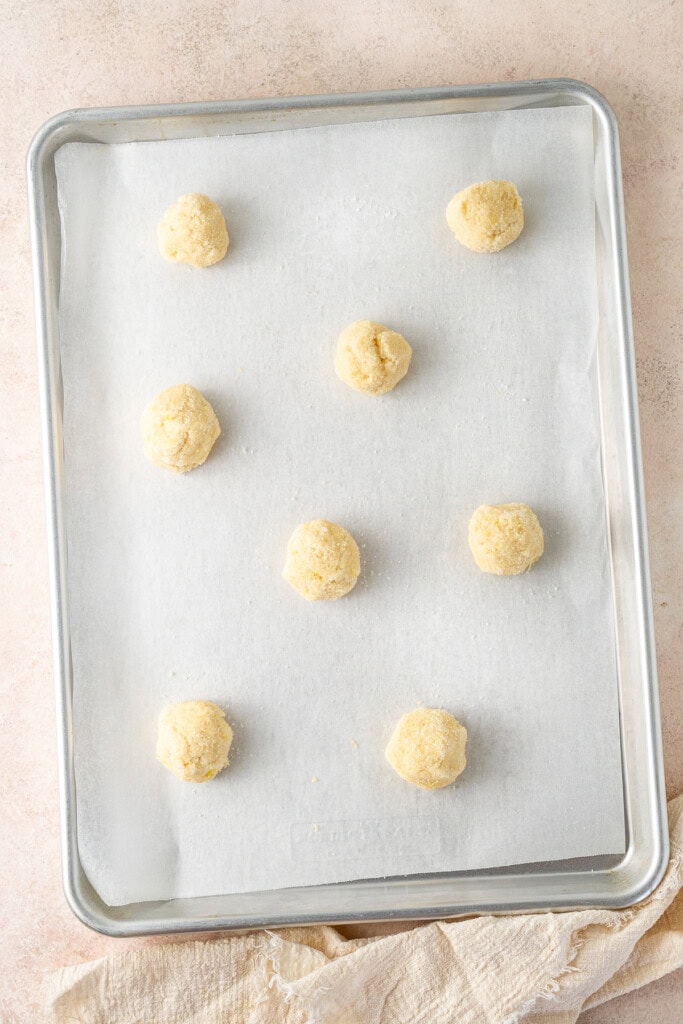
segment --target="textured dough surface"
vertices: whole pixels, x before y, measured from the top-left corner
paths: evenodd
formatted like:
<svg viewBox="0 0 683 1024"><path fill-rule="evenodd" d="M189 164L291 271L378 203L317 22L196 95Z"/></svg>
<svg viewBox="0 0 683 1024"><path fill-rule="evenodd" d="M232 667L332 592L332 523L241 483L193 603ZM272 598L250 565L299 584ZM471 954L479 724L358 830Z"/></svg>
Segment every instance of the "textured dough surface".
<svg viewBox="0 0 683 1024"><path fill-rule="evenodd" d="M347 327L339 336L335 360L335 371L342 381L357 390L370 394L381 394L390 391L407 373L413 351L402 335L370 320L359 320Z"/></svg>
<svg viewBox="0 0 683 1024"><path fill-rule="evenodd" d="M142 412L141 429L146 457L157 465L177 473L183 473L197 467L205 461L221 431L217 418L210 404L193 385L183 384L170 387L159 393Z"/></svg>
<svg viewBox="0 0 683 1024"><path fill-rule="evenodd" d="M158 240L160 253L167 261L190 264L195 267L208 267L222 260L228 250L229 240L225 219L218 205L206 195L190 193L182 196L167 209L158 228Z"/></svg>
<svg viewBox="0 0 683 1024"><path fill-rule="evenodd" d="M488 253L500 251L518 238L524 226L524 217L522 201L513 182L498 180L490 180L469 186L456 194L447 207L447 223L461 244L476 252Z"/></svg>
<svg viewBox="0 0 683 1024"><path fill-rule="evenodd" d="M360 571L360 553L354 538L343 527L325 520L318 519L301 524L296 528L289 539L283 576L297 592L309 601L337 599L347 594L356 584Z"/></svg>
<svg viewBox="0 0 683 1024"><path fill-rule="evenodd" d="M469 545L477 565L482 571L498 575L515 575L528 570L542 555L544 548L544 536L539 520L531 508L525 504L513 503L498 505L481 505L472 515L469 525Z"/></svg>
<svg viewBox="0 0 683 1024"><path fill-rule="evenodd" d="M233 736L232 729L225 719L225 712L213 702L198 700L170 704L162 710L159 721L156 753L157 759L180 779L187 782L201 783L211 779L228 765L228 755Z"/></svg>
<svg viewBox="0 0 683 1024"><path fill-rule="evenodd" d="M431 790L450 785L466 767L465 751L468 731L450 713L442 709L420 708L404 715L398 722L385 750L386 759L393 769L405 780L421 788Z"/></svg>

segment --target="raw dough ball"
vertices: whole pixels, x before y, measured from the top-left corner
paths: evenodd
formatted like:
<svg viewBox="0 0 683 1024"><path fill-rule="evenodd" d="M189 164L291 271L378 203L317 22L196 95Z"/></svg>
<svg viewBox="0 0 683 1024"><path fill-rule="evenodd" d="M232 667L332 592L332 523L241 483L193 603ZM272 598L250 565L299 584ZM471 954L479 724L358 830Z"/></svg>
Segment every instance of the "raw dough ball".
<svg viewBox="0 0 683 1024"><path fill-rule="evenodd" d="M335 360L335 371L341 380L357 390L371 394L381 394L390 391L407 373L413 351L402 335L370 320L358 320L345 329L339 337Z"/></svg>
<svg viewBox="0 0 683 1024"><path fill-rule="evenodd" d="M298 525L289 539L283 577L305 598L310 601L335 599L343 596L353 589L360 573L360 556L358 546L349 532L341 526L325 520L314 520Z"/></svg>
<svg viewBox="0 0 683 1024"><path fill-rule="evenodd" d="M193 700L168 705L162 712L159 720L156 753L157 759L180 779L184 781L199 783L209 780L228 765L228 754L233 738L232 730L226 720L224 711L211 701Z"/></svg>
<svg viewBox="0 0 683 1024"><path fill-rule="evenodd" d="M420 708L403 716L398 723L385 750L386 760L402 778L421 788L430 790L444 787L451 784L464 769L466 765L465 749L468 731L448 712L442 709Z"/></svg>
<svg viewBox="0 0 683 1024"><path fill-rule="evenodd" d="M469 525L469 545L476 563L482 571L499 575L514 575L528 570L542 555L544 548L543 532L537 517L531 508L525 504L512 503L492 506L483 504L472 515Z"/></svg>
<svg viewBox="0 0 683 1024"><path fill-rule="evenodd" d="M161 255L170 262L186 263L196 267L208 267L222 260L228 249L229 239L225 221L220 208L207 195L190 193L182 196L167 209L158 228L158 241Z"/></svg>
<svg viewBox="0 0 683 1024"><path fill-rule="evenodd" d="M476 252L497 252L516 240L523 229L524 221L522 201L513 182L498 180L491 180L469 186L456 194L447 207L447 223L461 244Z"/></svg>
<svg viewBox="0 0 683 1024"><path fill-rule="evenodd" d="M177 473L182 473L197 467L205 461L221 431L218 421L211 406L196 388L186 383L168 388L158 394L143 411L141 425L145 454L149 460L159 466Z"/></svg>

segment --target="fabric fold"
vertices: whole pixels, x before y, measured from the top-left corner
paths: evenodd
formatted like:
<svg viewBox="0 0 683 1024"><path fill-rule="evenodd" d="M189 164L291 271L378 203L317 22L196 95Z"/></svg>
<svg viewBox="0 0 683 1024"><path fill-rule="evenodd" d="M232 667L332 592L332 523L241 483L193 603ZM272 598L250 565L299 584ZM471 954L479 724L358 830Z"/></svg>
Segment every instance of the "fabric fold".
<svg viewBox="0 0 683 1024"><path fill-rule="evenodd" d="M594 909L569 912L473 918L432 923L388 934L378 925L376 936L348 939L331 927L288 929L184 943L153 944L104 959L51 972L46 981L48 1017L57 1024L223 1024L398 1024L485 1024L574 1024L582 1010L640 987L683 965L683 799L682 795L669 804L671 858L663 881L646 901L624 911Z"/></svg>

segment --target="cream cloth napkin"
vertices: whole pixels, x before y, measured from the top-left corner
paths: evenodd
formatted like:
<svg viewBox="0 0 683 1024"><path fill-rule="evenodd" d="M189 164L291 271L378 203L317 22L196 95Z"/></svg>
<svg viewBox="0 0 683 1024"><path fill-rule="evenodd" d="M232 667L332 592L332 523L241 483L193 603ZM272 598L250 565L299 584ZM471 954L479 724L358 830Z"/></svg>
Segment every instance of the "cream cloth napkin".
<svg viewBox="0 0 683 1024"><path fill-rule="evenodd" d="M626 911L593 910L500 917L489 916L417 926L375 926L371 937L348 939L332 927L292 929L146 947L51 973L47 980L50 1020L66 1024L365 1024L515 1024L574 1024L581 1011L654 980L683 964L683 794L669 804L671 859L664 879L649 899Z"/></svg>

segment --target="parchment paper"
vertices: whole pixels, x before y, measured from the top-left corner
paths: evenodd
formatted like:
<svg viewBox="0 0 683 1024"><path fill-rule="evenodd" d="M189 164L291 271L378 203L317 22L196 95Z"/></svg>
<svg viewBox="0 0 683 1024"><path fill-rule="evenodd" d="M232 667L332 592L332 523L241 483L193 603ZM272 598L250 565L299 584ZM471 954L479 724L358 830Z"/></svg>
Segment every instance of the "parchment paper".
<svg viewBox="0 0 683 1024"><path fill-rule="evenodd" d="M592 124L587 107L423 118L187 141L120 145L69 144L56 154L64 247L60 318L64 386L64 440L79 843L83 866L107 904L402 874L476 868L623 852L624 838L613 621L593 371L596 324ZM454 787L428 794L404 783L385 763L382 752L397 718L420 703L448 708L469 728L468 767ZM192 382L212 401L224 431L205 467L178 478L143 458L138 417L160 388ZM167 701L208 698L225 707L236 734L229 769L208 785L183 785L155 761L156 716ZM297 522L326 517L349 528L362 548L362 578L351 596L335 602L308 604L280 578L287 538ZM546 533L546 554L530 574L504 580L479 573L467 548L467 519L480 502L526 501L537 511ZM492 176L514 180L525 202L526 229L517 243L494 257L472 254L459 246L445 224L445 206L459 188ZM388 396L370 399L344 386L332 371L336 337L358 318L372 318L403 332L415 351L408 377ZM208 271L169 265L157 253L156 227L166 207L185 191L206 191L224 209L232 242L226 260Z"/></svg>

